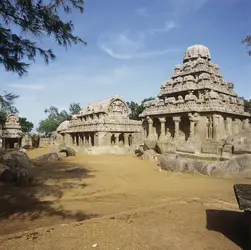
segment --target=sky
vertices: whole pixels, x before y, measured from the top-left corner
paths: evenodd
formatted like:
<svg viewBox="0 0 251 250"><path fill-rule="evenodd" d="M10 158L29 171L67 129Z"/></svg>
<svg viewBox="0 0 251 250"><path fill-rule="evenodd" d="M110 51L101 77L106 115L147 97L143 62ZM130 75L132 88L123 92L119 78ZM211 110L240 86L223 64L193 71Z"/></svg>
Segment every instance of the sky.
<svg viewBox="0 0 251 250"><path fill-rule="evenodd" d="M15 104L19 111L19 115L31 121L37 126L40 120L45 119L44 109L53 105L61 109L68 109L70 103L75 102L80 103L82 107L90 103L115 95L121 96L127 101L141 102L144 98L157 95L161 85L170 78L173 73L175 65L182 64L183 57L187 47L196 44L202 44L209 48L213 62L219 65L225 80L234 83L236 93L246 98L251 98L251 57L248 56L246 46L240 42L246 35L251 34L251 0L245 0L126 0L87 0L85 4L84 15L74 12L67 18L74 22L74 33L80 36L87 42L87 46L77 45L67 49L59 47L51 38L40 39L37 44L45 49L51 48L58 58L47 66L40 57L29 67L29 73L21 78L16 74L6 71L1 64L0 71L1 79L0 90L15 93L21 95Z"/></svg>

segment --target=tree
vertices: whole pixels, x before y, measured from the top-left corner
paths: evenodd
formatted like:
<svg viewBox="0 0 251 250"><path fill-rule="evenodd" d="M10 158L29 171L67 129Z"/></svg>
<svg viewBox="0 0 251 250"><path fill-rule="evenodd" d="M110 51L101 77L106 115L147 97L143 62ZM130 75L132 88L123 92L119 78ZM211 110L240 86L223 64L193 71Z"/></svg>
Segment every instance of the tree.
<svg viewBox="0 0 251 250"><path fill-rule="evenodd" d="M44 109L46 110L44 111L47 116L47 118L46 119L39 122L39 125L37 130L40 132L43 132L47 134L51 133L56 130L59 125L64 121L69 119L70 117L66 111L64 110L60 112L59 112L58 108L52 106L48 109Z"/></svg>
<svg viewBox="0 0 251 250"><path fill-rule="evenodd" d="M148 97L150 98L145 98L141 103L141 104L136 103L132 101L131 102L127 102L127 104L131 110L131 114L129 116L130 119L136 120L140 120L139 114L141 114L143 112L144 108L143 103L144 105L144 102L156 99L153 97Z"/></svg>
<svg viewBox="0 0 251 250"><path fill-rule="evenodd" d="M18 113L18 111L14 105L14 102L19 96L12 93L8 93L4 92L3 94L0 94L0 123L4 123L7 115L11 113Z"/></svg>
<svg viewBox="0 0 251 250"><path fill-rule="evenodd" d="M32 128L33 130L34 125L33 123L28 121L26 117L19 117L19 123L21 127L22 132L26 133L31 132Z"/></svg>
<svg viewBox="0 0 251 250"><path fill-rule="evenodd" d="M73 34L73 25L72 21L65 21L60 18L59 14L62 9L64 13L69 14L74 10L83 13L84 7L84 0L61 0L41 1L43 0L34 1L26 0L28 1L16 0L11 1L5 0L0 0L0 16L1 20L0 27L0 64L3 64L6 70L14 72L21 76L26 73L31 61L35 61L37 54L43 57L46 63L48 63L55 58L55 55L51 49L42 49L37 43L38 39L45 37L51 37L60 46L67 48L73 44L87 44L81 38ZM29 38L25 38L24 34L28 37Z"/></svg>
<svg viewBox="0 0 251 250"><path fill-rule="evenodd" d="M242 40L242 43L246 44L249 49L250 48L249 50L248 48L248 52L249 56L251 56L251 35L247 35L249 36L246 36L246 38Z"/></svg>
<svg viewBox="0 0 251 250"><path fill-rule="evenodd" d="M244 100L244 108L245 112L249 112L251 115L251 99L247 100Z"/></svg>
<svg viewBox="0 0 251 250"><path fill-rule="evenodd" d="M78 114L81 110L82 109L80 105L80 103L71 103L69 107L69 115L71 116L75 114Z"/></svg>

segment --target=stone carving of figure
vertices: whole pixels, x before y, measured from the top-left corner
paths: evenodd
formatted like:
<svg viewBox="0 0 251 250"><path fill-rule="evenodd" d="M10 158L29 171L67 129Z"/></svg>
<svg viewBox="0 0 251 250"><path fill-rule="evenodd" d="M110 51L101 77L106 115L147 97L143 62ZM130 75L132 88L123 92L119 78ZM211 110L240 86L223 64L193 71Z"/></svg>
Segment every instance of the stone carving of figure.
<svg viewBox="0 0 251 250"><path fill-rule="evenodd" d="M174 102L176 101L175 97L169 97L165 99L165 103L170 104L176 103Z"/></svg>
<svg viewBox="0 0 251 250"><path fill-rule="evenodd" d="M197 98L193 93L193 91L189 91L189 95L188 93L185 97L185 101L196 101L197 99Z"/></svg>
<svg viewBox="0 0 251 250"><path fill-rule="evenodd" d="M213 126L212 117L208 117L207 126L207 139L212 139L213 137Z"/></svg>
<svg viewBox="0 0 251 250"><path fill-rule="evenodd" d="M183 68L184 71L188 71L191 70L192 67L191 62L185 62Z"/></svg>
<svg viewBox="0 0 251 250"><path fill-rule="evenodd" d="M205 97L204 95L206 101L207 100L210 98L209 91L207 90L205 90Z"/></svg>
<svg viewBox="0 0 251 250"><path fill-rule="evenodd" d="M218 93L213 90L211 90L209 94L211 100L212 99L217 99L219 97Z"/></svg>
<svg viewBox="0 0 251 250"><path fill-rule="evenodd" d="M174 71L175 76L176 75L180 74L182 70L182 66L180 65L176 65Z"/></svg>
<svg viewBox="0 0 251 250"><path fill-rule="evenodd" d="M205 98L204 99L204 95L200 90L198 93L198 98L199 96L198 101L200 102L204 102Z"/></svg>
<svg viewBox="0 0 251 250"><path fill-rule="evenodd" d="M180 95L179 94L177 103L184 103L184 100L182 96Z"/></svg>

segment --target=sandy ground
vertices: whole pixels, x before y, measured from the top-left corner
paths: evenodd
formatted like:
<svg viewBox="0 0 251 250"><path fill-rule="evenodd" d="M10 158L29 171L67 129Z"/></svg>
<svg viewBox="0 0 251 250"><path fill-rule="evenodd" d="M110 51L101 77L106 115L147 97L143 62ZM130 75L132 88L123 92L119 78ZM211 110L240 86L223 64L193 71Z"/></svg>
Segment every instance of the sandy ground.
<svg viewBox="0 0 251 250"><path fill-rule="evenodd" d="M70 157L56 163L48 163L34 167L36 181L32 187L24 188L9 186L0 186L0 249L136 249L230 249L244 249L247 240L244 214L239 211L234 195L233 188L233 183L251 183L247 180L218 179L199 175L191 175L161 171L152 163L141 160L133 156L93 156L79 154L75 157ZM51 151L51 149L38 149L27 152L31 158ZM34 230L41 227L45 229ZM32 232L24 232L28 230Z"/></svg>

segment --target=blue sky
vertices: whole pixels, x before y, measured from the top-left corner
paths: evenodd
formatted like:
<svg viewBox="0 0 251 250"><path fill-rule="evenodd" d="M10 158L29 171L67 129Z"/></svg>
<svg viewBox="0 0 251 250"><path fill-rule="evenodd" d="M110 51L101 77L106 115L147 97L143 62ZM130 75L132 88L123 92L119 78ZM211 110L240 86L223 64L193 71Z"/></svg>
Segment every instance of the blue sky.
<svg viewBox="0 0 251 250"><path fill-rule="evenodd" d="M16 101L16 105L20 112L20 116L25 116L37 125L40 120L45 118L44 109L52 105L56 106L60 109L68 109L70 102L78 102L83 106L89 103L117 94L129 101L135 101L139 102L146 97L157 95L161 84L170 78L176 64L181 64L185 50L189 46L195 44L203 44L210 49L212 61L218 64L225 79L234 83L238 94L247 98L251 97L251 58L247 55L245 45L241 44L242 38L251 33L251 0L245 0L129 0L125 1L119 0L87 0L84 14L73 13L70 17L75 25L74 32L87 41L88 45L84 46L77 45L67 50L60 48L50 39L41 39L39 42L43 48L52 48L58 58L47 67L39 57L35 64L31 65L27 76L20 78L14 74L0 69L1 79L1 89L19 94L20 98Z"/></svg>

